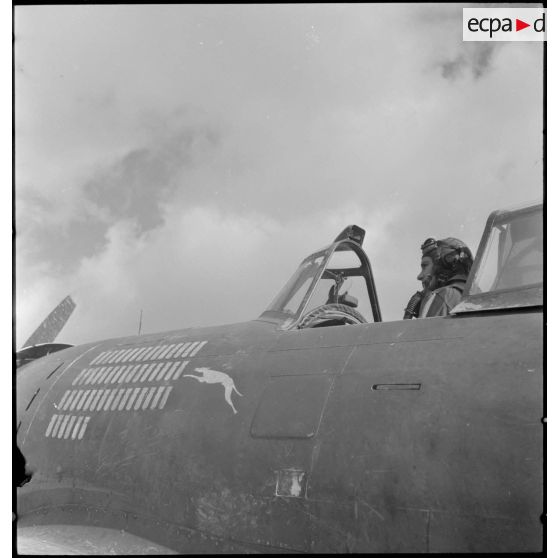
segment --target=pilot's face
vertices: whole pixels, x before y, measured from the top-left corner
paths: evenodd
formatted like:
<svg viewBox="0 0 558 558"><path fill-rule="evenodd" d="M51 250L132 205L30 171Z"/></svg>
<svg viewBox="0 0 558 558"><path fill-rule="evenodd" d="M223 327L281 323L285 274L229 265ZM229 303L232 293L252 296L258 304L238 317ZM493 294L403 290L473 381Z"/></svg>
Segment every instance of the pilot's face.
<svg viewBox="0 0 558 558"><path fill-rule="evenodd" d="M433 290L435 285L434 270L434 263L431 257L427 256L423 256L421 260L421 270L417 278L421 282L424 289L428 289Z"/></svg>

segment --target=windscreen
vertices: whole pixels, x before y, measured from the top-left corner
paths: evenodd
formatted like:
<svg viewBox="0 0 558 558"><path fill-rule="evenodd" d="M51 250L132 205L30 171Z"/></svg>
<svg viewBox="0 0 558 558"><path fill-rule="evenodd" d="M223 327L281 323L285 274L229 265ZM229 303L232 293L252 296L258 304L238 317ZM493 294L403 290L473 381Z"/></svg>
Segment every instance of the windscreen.
<svg viewBox="0 0 558 558"><path fill-rule="evenodd" d="M536 285L543 282L543 233L542 210L529 213L496 220L490 233L483 259L473 280L470 294L475 294L512 289Z"/></svg>
<svg viewBox="0 0 558 558"><path fill-rule="evenodd" d="M369 323L374 321L368 290L361 261L356 253L345 245L340 245L331 256L314 290L306 308L306 313L321 305L338 302L344 304L348 304L364 316Z"/></svg>
<svg viewBox="0 0 558 558"><path fill-rule="evenodd" d="M295 315L302 310L302 306L311 287L314 279L320 272L325 259L325 253L319 253L306 258L266 310L269 311L281 312L289 315Z"/></svg>

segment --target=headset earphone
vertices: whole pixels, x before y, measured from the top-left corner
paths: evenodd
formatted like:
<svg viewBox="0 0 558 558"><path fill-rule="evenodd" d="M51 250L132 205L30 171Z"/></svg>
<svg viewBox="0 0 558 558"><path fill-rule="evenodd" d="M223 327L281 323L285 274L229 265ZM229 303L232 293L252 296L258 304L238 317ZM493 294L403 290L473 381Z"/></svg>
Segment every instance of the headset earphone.
<svg viewBox="0 0 558 558"><path fill-rule="evenodd" d="M453 247L432 238L427 238L420 247L424 255L429 257L429 253L435 250L435 257L431 256L436 266L448 269L454 272L458 264L464 263L468 259L472 259L466 251L465 246ZM456 242L462 243L455 238ZM442 271L441 275L445 275Z"/></svg>

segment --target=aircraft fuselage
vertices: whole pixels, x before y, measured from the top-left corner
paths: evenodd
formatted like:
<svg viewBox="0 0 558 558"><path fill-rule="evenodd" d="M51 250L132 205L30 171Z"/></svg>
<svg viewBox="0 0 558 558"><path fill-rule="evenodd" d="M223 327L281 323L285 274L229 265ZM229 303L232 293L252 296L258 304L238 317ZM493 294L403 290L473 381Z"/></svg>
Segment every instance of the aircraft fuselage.
<svg viewBox="0 0 558 558"><path fill-rule="evenodd" d="M542 312L540 307L443 318L281 331L263 319L235 325L119 339L67 349L27 365L18 372L18 443L35 475L18 493L19 526L44 525L88 525L126 531L180 552L300 551L305 552L494 552L542 550L543 414Z"/></svg>

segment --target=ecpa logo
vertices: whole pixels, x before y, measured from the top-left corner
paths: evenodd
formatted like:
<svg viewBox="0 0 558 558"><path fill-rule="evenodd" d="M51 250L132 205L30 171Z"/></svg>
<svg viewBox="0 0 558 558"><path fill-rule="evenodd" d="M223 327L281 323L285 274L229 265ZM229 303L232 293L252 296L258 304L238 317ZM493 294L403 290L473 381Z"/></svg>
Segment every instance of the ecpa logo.
<svg viewBox="0 0 558 558"><path fill-rule="evenodd" d="M542 8L463 8L463 41L546 41L546 9Z"/></svg>

